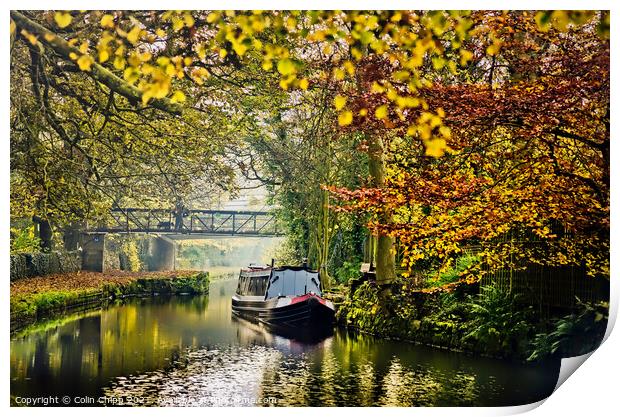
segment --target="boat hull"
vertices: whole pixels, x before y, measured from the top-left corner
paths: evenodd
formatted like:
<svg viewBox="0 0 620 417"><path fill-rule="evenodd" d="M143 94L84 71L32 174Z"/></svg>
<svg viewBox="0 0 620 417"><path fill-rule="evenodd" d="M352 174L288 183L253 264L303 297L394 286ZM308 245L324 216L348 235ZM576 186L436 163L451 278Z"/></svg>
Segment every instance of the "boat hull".
<svg viewBox="0 0 620 417"><path fill-rule="evenodd" d="M232 302L232 312L238 316L273 327L296 329L301 328L309 328L332 327L334 322L334 309L332 303L316 295L307 294L299 297L284 297L260 301L249 299L243 299L247 297L234 296Z"/></svg>

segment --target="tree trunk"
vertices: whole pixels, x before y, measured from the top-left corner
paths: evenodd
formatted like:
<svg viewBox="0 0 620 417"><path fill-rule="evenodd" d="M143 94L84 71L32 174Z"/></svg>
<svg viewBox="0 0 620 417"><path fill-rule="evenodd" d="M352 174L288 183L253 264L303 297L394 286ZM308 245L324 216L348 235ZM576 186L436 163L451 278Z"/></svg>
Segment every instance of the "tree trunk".
<svg viewBox="0 0 620 417"><path fill-rule="evenodd" d="M41 219L39 225L39 236L41 240L41 250L44 252L50 252L53 248L53 232L50 224L47 219Z"/></svg>
<svg viewBox="0 0 620 417"><path fill-rule="evenodd" d="M376 253L376 275L377 283L382 285L391 283L396 277L395 270L395 255L393 249L394 244L392 236L379 235L377 238ZM384 186L385 174L383 148L382 139L373 135L369 140L368 146L369 166L369 170L373 186L380 188ZM389 224L392 220L390 214L381 214L378 221L383 224Z"/></svg>
<svg viewBox="0 0 620 417"><path fill-rule="evenodd" d="M329 205L329 194L327 190L323 190L321 193L321 210L320 214L317 218L315 241L317 256L318 269L320 275L321 285L324 290L331 290L331 278L328 272L327 267L330 244L333 232L332 227L333 227L332 220L330 216Z"/></svg>

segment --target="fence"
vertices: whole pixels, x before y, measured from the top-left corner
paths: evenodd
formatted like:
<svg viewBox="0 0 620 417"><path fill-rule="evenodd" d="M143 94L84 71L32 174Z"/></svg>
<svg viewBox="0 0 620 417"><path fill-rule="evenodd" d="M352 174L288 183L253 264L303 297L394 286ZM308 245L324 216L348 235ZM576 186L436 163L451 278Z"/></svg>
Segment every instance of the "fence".
<svg viewBox="0 0 620 417"><path fill-rule="evenodd" d="M492 285L523 296L523 301L535 305L558 308L575 308L578 299L583 302L609 301L609 280L599 277L588 277L583 267L569 266L553 267L537 265L528 265L525 270L503 269L484 273L480 283L481 287L487 285Z"/></svg>
<svg viewBox="0 0 620 417"><path fill-rule="evenodd" d="M523 296L523 301L541 307L561 308L570 309L577 305L577 299L583 302L609 301L609 278L587 276L584 266L546 266L534 264L527 264L524 269L506 268L490 271L484 271L480 286L492 285ZM514 229L493 240L492 244L507 244L519 246L525 245L531 248L546 243L540 237L528 230L523 229L519 230ZM561 238L570 239L573 235L558 221L550 223L551 232ZM482 246L474 245L466 248L466 253L475 254L482 250Z"/></svg>

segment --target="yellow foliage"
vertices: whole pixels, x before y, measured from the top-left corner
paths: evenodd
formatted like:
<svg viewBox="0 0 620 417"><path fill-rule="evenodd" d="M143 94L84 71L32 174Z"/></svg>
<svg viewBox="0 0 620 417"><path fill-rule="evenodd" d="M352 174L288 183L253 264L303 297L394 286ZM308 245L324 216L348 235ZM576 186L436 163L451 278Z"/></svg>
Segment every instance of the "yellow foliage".
<svg viewBox="0 0 620 417"><path fill-rule="evenodd" d="M77 61L78 67L79 65L80 70L89 72L91 69L92 64L94 63L94 59L89 55L82 55Z"/></svg>
<svg viewBox="0 0 620 417"><path fill-rule="evenodd" d="M198 68L192 68L191 72L190 73L191 78L198 84L201 85L204 83L204 78L206 78L210 75L208 70L206 68L200 67Z"/></svg>
<svg viewBox="0 0 620 417"><path fill-rule="evenodd" d="M336 109L337 110L341 110L345 106L347 101L346 97L339 95L337 95L334 99L334 105Z"/></svg>
<svg viewBox="0 0 620 417"><path fill-rule="evenodd" d="M138 26L134 26L127 34L127 40L131 43L135 45L136 43L139 39L142 31L140 27Z"/></svg>
<svg viewBox="0 0 620 417"><path fill-rule="evenodd" d="M56 12L54 15L54 19L56 23L59 28L64 28L70 25L72 21L73 18L70 13L66 12Z"/></svg>
<svg viewBox="0 0 620 417"><path fill-rule="evenodd" d="M353 120L353 115L351 111L347 110L342 112L341 112L338 117L338 122L340 126L346 126L351 124Z"/></svg>
<svg viewBox="0 0 620 417"><path fill-rule="evenodd" d="M268 59L264 59L266 60L263 60L262 67L265 71L268 71L272 69L273 68L273 64L272 60Z"/></svg>
<svg viewBox="0 0 620 417"><path fill-rule="evenodd" d="M100 25L104 28L114 28L114 18L113 16L109 14L104 14L106 15L103 15L100 21Z"/></svg>
<svg viewBox="0 0 620 417"><path fill-rule="evenodd" d="M216 12L212 12L208 14L207 18L207 22L209 23L213 23L220 19L220 14Z"/></svg>
<svg viewBox="0 0 620 417"><path fill-rule="evenodd" d="M342 80L344 79L346 75L345 71L341 68L334 68L333 72L335 80Z"/></svg>
<svg viewBox="0 0 620 417"><path fill-rule="evenodd" d="M89 44L88 41L85 41L80 45L79 50L82 54L86 54L87 53L89 48Z"/></svg>
<svg viewBox="0 0 620 417"><path fill-rule="evenodd" d="M186 27L190 28L194 26L195 22L195 21L192 15L188 12L189 13L184 13L183 19Z"/></svg>
<svg viewBox="0 0 620 417"><path fill-rule="evenodd" d="M136 82L139 78L139 71L133 67L130 66L125 69L123 75L125 80L130 83L132 84Z"/></svg>
<svg viewBox="0 0 620 417"><path fill-rule="evenodd" d="M486 51L488 55L493 56L497 54L500 50L502 45L503 45L503 41L502 41L498 39L494 39L493 43L487 47Z"/></svg>
<svg viewBox="0 0 620 417"><path fill-rule="evenodd" d="M125 59L121 56L116 55L113 62L114 67L118 70L122 70L125 68L126 64Z"/></svg>
<svg viewBox="0 0 620 417"><path fill-rule="evenodd" d="M387 105L380 105L375 111L375 117L378 119L383 119L387 118L388 110L388 109Z"/></svg>
<svg viewBox="0 0 620 417"><path fill-rule="evenodd" d="M173 103L181 103L186 101L186 97L184 93L182 91L176 90L172 95L170 101Z"/></svg>
<svg viewBox="0 0 620 417"><path fill-rule="evenodd" d="M375 81L373 81L373 83L371 87L372 92L377 93L383 93L385 90L385 88Z"/></svg>
<svg viewBox="0 0 620 417"><path fill-rule="evenodd" d="M100 49L98 58L100 63L104 63L105 62L109 59L109 54L107 50L101 50Z"/></svg>
<svg viewBox="0 0 620 417"><path fill-rule="evenodd" d="M32 45L37 45L38 41L38 38L24 29L20 32Z"/></svg>
<svg viewBox="0 0 620 417"><path fill-rule="evenodd" d="M459 51L460 57L460 65L463 66L467 65L467 64L473 57L473 53L470 51L464 49L460 49Z"/></svg>
<svg viewBox="0 0 620 417"><path fill-rule="evenodd" d="M343 65L343 67L349 75L353 76L355 73L355 69L354 64L350 61L345 61Z"/></svg>
<svg viewBox="0 0 620 417"><path fill-rule="evenodd" d="M284 59L279 60L277 65L277 69L279 73L286 76L287 75L294 74L296 71L295 65L293 61L292 60L288 58L284 58Z"/></svg>

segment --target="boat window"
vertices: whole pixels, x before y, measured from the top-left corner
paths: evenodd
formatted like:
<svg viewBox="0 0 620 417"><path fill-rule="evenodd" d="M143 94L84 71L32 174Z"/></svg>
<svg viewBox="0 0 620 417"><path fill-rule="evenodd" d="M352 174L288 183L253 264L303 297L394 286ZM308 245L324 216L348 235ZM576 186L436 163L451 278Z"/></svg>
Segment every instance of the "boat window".
<svg viewBox="0 0 620 417"><path fill-rule="evenodd" d="M249 293L250 278L246 276L245 278L244 276L244 281L242 290L242 294L244 295L248 295Z"/></svg>
<svg viewBox="0 0 620 417"><path fill-rule="evenodd" d="M269 276L252 276L250 277L242 277L240 280L238 293L241 295L254 296L261 296L265 294L265 292L269 278Z"/></svg>
<svg viewBox="0 0 620 417"><path fill-rule="evenodd" d="M259 295L259 282L260 278L258 277L252 277L251 280L250 295Z"/></svg>
<svg viewBox="0 0 620 417"><path fill-rule="evenodd" d="M257 286L255 295L260 296L258 295L263 295L265 290L265 284L266 280L264 278L266 277L258 277L257 280Z"/></svg>

